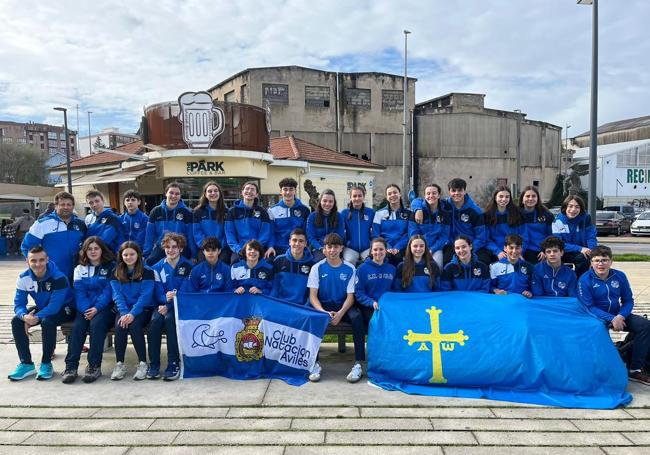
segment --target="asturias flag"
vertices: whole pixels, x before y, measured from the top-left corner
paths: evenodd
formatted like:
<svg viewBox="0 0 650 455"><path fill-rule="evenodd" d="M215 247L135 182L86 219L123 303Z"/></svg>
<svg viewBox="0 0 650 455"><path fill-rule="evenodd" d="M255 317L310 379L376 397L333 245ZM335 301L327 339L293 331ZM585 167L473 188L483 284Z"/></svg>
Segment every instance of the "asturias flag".
<svg viewBox="0 0 650 455"><path fill-rule="evenodd" d="M633 397L625 391L627 384L627 371L603 324L574 298L551 298L527 299L520 295L496 295L465 292L442 292L425 294L387 293L379 301L380 309L371 320L368 340L369 376L372 383L386 389L425 395L490 399L577 408L612 408L629 403Z"/></svg>
<svg viewBox="0 0 650 455"><path fill-rule="evenodd" d="M179 293L176 298L177 331L182 361L182 378L201 377L219 375L235 379L276 378L293 385L303 385L307 380L306 375L314 365L321 341L330 318L328 314L306 307L258 295L226 293L208 294Z"/></svg>

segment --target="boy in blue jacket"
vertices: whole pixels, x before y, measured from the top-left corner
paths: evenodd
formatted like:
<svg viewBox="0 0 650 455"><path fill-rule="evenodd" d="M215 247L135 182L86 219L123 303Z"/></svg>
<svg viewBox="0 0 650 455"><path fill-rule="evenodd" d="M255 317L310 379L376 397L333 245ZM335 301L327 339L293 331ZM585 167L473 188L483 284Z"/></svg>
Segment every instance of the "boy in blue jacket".
<svg viewBox="0 0 650 455"><path fill-rule="evenodd" d="M116 252L121 244L124 240L121 221L115 213L109 208L105 207L104 197L102 193L96 190L91 190L87 192L85 197L91 211L86 217L85 222L87 226L86 237L95 236L100 238L103 242L111 251Z"/></svg>
<svg viewBox="0 0 650 455"><path fill-rule="evenodd" d="M41 324L43 349L40 367L36 378L40 380L50 379L53 375L53 369L51 360L56 344L56 335L57 327L63 323L72 320L74 315L72 290L66 276L58 270L55 264L49 262L47 253L42 246L35 246L28 251L27 258L28 269L21 273L17 281L14 303L14 316L12 320L12 333L20 361L16 368L8 376L9 380L18 381L37 373L32 360L27 330L31 327ZM36 305L32 310L28 309L28 297L32 298Z"/></svg>
<svg viewBox="0 0 650 455"><path fill-rule="evenodd" d="M615 331L626 331L632 334L634 338L631 358L628 374L629 380L650 386L650 321L643 317L632 313L634 303L633 294L628 279L623 272L611 268L612 262L612 250L608 247L600 245L591 250L591 268L578 279L578 298L594 315L600 319L611 329Z"/></svg>
<svg viewBox="0 0 650 455"><path fill-rule="evenodd" d="M545 259L538 263L534 268L531 283L531 290L534 297L542 296L565 297L577 297L577 279L574 271L570 268L562 263L562 257L564 250L564 242L558 237L550 236L541 242L541 251L545 254Z"/></svg>
<svg viewBox="0 0 650 455"><path fill-rule="evenodd" d="M126 241L134 241L144 250L146 231L149 218L140 208L141 200L140 193L134 190L129 190L124 193L123 199L125 211L120 217L124 239Z"/></svg>
<svg viewBox="0 0 650 455"><path fill-rule="evenodd" d="M267 252L266 257L273 255L283 255L289 248L289 241L292 231L299 228L304 230L310 213L310 209L304 205L296 196L297 181L292 178L284 178L279 183L281 198L280 202L267 209L272 224L273 232L271 248Z"/></svg>
<svg viewBox="0 0 650 455"><path fill-rule="evenodd" d="M284 300L301 305L307 303L308 295L307 281L311 268L314 263L313 257L307 246L307 236L305 231L300 228L296 228L291 232L289 241L290 249L284 254L276 257L273 264L273 274L274 278L273 285L270 295L272 297Z"/></svg>
<svg viewBox="0 0 650 455"><path fill-rule="evenodd" d="M531 298L530 282L533 271L533 266L522 258L523 240L521 236L517 234L510 234L505 237L504 250L507 256L490 265L490 274L492 281L491 286L494 294L504 295L510 293L515 293L522 294L524 297Z"/></svg>
<svg viewBox="0 0 650 455"><path fill-rule="evenodd" d="M223 292L229 292L233 290L231 278L231 267L220 259L222 247L221 243L217 237L208 236L204 238L201 247L205 260L194 266L191 271L189 279L185 281L182 292L212 293Z"/></svg>

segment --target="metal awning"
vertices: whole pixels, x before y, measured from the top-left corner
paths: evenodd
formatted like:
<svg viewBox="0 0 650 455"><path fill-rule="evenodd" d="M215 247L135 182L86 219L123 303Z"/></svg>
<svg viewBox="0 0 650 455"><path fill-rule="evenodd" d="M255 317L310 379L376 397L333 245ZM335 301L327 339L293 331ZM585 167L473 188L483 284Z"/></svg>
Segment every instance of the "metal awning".
<svg viewBox="0 0 650 455"><path fill-rule="evenodd" d="M122 182L131 182L144 175L155 172L156 168L155 167L146 167L142 169L132 170L115 169L98 173L87 174L72 181L72 186L92 185ZM54 186L58 187L67 187L67 183L65 180L65 175L63 175L64 181Z"/></svg>

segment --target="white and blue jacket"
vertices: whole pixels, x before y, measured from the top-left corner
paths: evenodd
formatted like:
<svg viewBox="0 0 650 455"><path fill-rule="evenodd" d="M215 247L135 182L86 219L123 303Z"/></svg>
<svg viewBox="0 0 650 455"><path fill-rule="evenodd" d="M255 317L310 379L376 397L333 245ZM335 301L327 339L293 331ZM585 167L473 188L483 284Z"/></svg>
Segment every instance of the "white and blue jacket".
<svg viewBox="0 0 650 455"><path fill-rule="evenodd" d="M248 291L251 287L255 287L261 290L265 295L271 292L273 281L273 266L261 258L254 268L250 269L245 259L238 262L231 267L231 277L233 289L244 287Z"/></svg>
<svg viewBox="0 0 650 455"><path fill-rule="evenodd" d="M490 265L491 286L491 290L498 289L507 291L509 293L516 293L520 294L525 291L530 291L530 284L534 267L533 265L520 258L515 264L510 263L507 257Z"/></svg>
<svg viewBox="0 0 650 455"><path fill-rule="evenodd" d="M476 291L490 293L491 280L489 267L485 264L481 262L473 255L471 261L467 264L463 264L458 260L457 255L453 257L451 262L445 266L441 274L440 285L440 291L446 291L458 290L465 291Z"/></svg>
<svg viewBox="0 0 650 455"><path fill-rule="evenodd" d="M144 309L154 307L156 304L154 296L155 276L153 270L145 266L142 277L138 280L131 279L127 282L121 282L113 275L111 280L112 298L121 317L131 313L134 317L142 313Z"/></svg>
<svg viewBox="0 0 650 455"><path fill-rule="evenodd" d="M212 267L207 261L203 261L193 267L188 280L185 281L181 292L213 293L222 292L229 292L233 290L231 278L231 267L222 261L218 260L216 264Z"/></svg>
<svg viewBox="0 0 650 455"><path fill-rule="evenodd" d="M147 226L149 218L146 214L139 209L131 216L126 210L120 217L123 233L124 241L132 241L136 243L144 250L145 239L146 235Z"/></svg>
<svg viewBox="0 0 650 455"><path fill-rule="evenodd" d="M435 252L443 249L450 241L451 217L451 212L443 210L439 201L438 209L433 213L428 204L423 198L415 198L411 205L412 214L409 226L409 238L415 235L422 235L425 239L428 247L431 252ZM418 209L423 211L423 220L422 224L417 224L415 220L415 213Z"/></svg>
<svg viewBox="0 0 650 455"><path fill-rule="evenodd" d="M21 247L22 254L26 257L31 248L40 245L45 249L51 262L55 263L58 269L68 277L72 277L74 268L78 260L78 254L86 235L87 227L83 220L73 214L67 224L55 212L38 219L30 228L23 240Z"/></svg>
<svg viewBox="0 0 650 455"><path fill-rule="evenodd" d="M611 269L607 278L604 280L598 277L591 268L581 276L578 281L578 298L595 316L604 321L611 322L615 316L620 315L625 318L629 316L633 310L634 304L633 294L628 280L625 274L619 270Z"/></svg>
<svg viewBox="0 0 650 455"><path fill-rule="evenodd" d="M161 248L161 241L165 234L171 232L181 234L185 237L188 251L183 251L184 255L193 257L195 254L195 246L192 237L192 212L187 208L181 199L174 209L167 209L166 200L163 200L159 206L154 207L149 216L146 231L145 244L143 254L147 258L155 247Z"/></svg>
<svg viewBox="0 0 650 455"><path fill-rule="evenodd" d="M409 221L411 218L411 210L401 207L395 211L390 209L390 205L387 205L375 212L372 229L372 238L382 237L387 241L388 249L394 249L403 250L407 245L409 238Z"/></svg>
<svg viewBox="0 0 650 455"><path fill-rule="evenodd" d="M289 248L290 233L297 228L306 229L307 220L310 214L310 209L301 202L300 199L296 198L293 207L288 207L283 200L268 209L268 214L272 224L273 237L270 245L278 252L283 252Z"/></svg>
<svg viewBox="0 0 650 455"><path fill-rule="evenodd" d="M579 252L584 247L591 249L597 247L596 229L589 214L582 214L570 220L565 214L561 213L556 218L552 225L552 233L563 240L565 244L565 252Z"/></svg>
<svg viewBox="0 0 650 455"><path fill-rule="evenodd" d="M314 263L313 254L305 247L303 256L300 260L296 260L292 255L290 250L287 250L285 254L277 256L273 263L273 284L270 296L276 298L303 305L308 302L308 292L307 283L310 271Z"/></svg>
<svg viewBox="0 0 650 455"><path fill-rule="evenodd" d="M29 313L27 306L29 296L35 302L37 310L37 316L41 319L50 316L56 315L65 306L74 307L74 298L73 293L66 276L51 261L47 266L47 270L42 278L37 278L29 268L20 274L17 280L14 302L14 312L16 317L21 318Z"/></svg>
<svg viewBox="0 0 650 455"><path fill-rule="evenodd" d="M112 304L112 292L110 284L114 269L114 262L108 262L97 266L80 264L75 267L73 281L76 309L80 314L94 307L98 312L108 307Z"/></svg>
<svg viewBox="0 0 650 455"><path fill-rule="evenodd" d="M527 225L523 223L516 226L512 226L508 224L508 212L501 213L497 211L495 215L496 223L492 225L486 225L487 243L486 247L490 252L496 256L504 250L506 236L513 234L517 234L522 237L522 251L528 250L528 240Z"/></svg>
<svg viewBox="0 0 650 455"><path fill-rule="evenodd" d="M238 200L227 212L225 226L225 232L228 245L233 253L239 254L249 240L255 239L259 241L265 249L271 246L272 229L270 219L267 211L259 205L255 204L251 207L246 206L242 200Z"/></svg>
<svg viewBox="0 0 650 455"><path fill-rule="evenodd" d="M390 292L396 275L396 267L386 261L381 266L375 262L370 258L367 258L359 267L356 271L355 276L355 297L358 303L366 307L373 308L373 302L378 302L382 295L387 292Z"/></svg>
<svg viewBox="0 0 650 455"><path fill-rule="evenodd" d="M181 256L175 268L169 264L165 257L151 267L154 272L155 283L154 288L154 299L158 305L167 305L169 309L173 309L173 301L169 302L166 297L166 293L170 291L181 291L185 283L189 278L192 268L192 263L187 259Z"/></svg>
<svg viewBox="0 0 650 455"><path fill-rule="evenodd" d="M554 216L550 211L546 210L539 211L535 208L529 211L524 208L521 211L523 221L526 227L528 238L528 243L525 249L526 250L537 252L541 251L541 244L547 237L552 235L552 225L554 220Z"/></svg>
<svg viewBox="0 0 650 455"><path fill-rule="evenodd" d="M336 212L337 219L337 223L336 227L330 225L329 216L322 216L323 225L319 227L315 224L317 213L312 211L307 220L307 239L308 243L313 250L321 250L324 246L323 240L328 233L337 233L345 242L345 223L340 213Z"/></svg>
<svg viewBox="0 0 650 455"><path fill-rule="evenodd" d="M210 236L215 237L220 241L221 249L227 248L227 244L225 232L225 213L223 221L218 221L217 216L217 211L211 208L211 207L208 203L204 206L195 208L193 212L193 238L196 251L200 251L202 243L205 238Z"/></svg>
<svg viewBox="0 0 650 455"><path fill-rule="evenodd" d="M433 270L429 270L425 261L415 262L415 273L410 284L407 288L402 288L402 280L403 276L402 271L404 266L404 262L402 262L398 265L393 286L393 290L397 292L427 292L438 291L440 286L440 272L435 262L432 263ZM434 274L433 288L430 283L430 274Z"/></svg>
<svg viewBox="0 0 650 455"><path fill-rule="evenodd" d="M542 296L565 297L577 297L577 279L574 270L563 264L556 270L551 267L546 260L535 265L531 282L531 291L535 297Z"/></svg>
<svg viewBox="0 0 650 455"><path fill-rule="evenodd" d="M362 252L370 248L372 226L375 213L373 209L365 206L362 214L360 210L346 208L340 213L345 225L345 236L344 238L346 247L358 252Z"/></svg>
<svg viewBox="0 0 650 455"><path fill-rule="evenodd" d="M123 231L120 218L109 208L105 208L100 214L90 213L86 218L87 229L86 233L86 237L95 236L99 237L112 252L117 252L120 246L124 241Z"/></svg>
<svg viewBox="0 0 650 455"><path fill-rule="evenodd" d="M340 265L335 267L328 264L326 258L313 265L308 280L307 287L311 289L318 289L318 298L322 305L326 305L333 308L341 308L347 297L347 294L353 294L355 286L355 266L343 260Z"/></svg>

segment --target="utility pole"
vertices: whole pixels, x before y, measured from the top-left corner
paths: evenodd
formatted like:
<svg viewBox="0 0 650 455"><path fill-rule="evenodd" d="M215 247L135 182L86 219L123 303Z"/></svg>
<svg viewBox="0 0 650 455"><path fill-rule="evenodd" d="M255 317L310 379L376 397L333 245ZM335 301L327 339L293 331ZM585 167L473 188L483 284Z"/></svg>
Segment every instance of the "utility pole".
<svg viewBox="0 0 650 455"><path fill-rule="evenodd" d="M407 172L407 163L410 155L408 152L408 87L407 64L407 44L408 36L411 32L407 30L404 30L404 69L403 92L403 156L402 195L403 197L407 195L412 188L408 188L410 172Z"/></svg>

